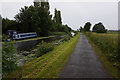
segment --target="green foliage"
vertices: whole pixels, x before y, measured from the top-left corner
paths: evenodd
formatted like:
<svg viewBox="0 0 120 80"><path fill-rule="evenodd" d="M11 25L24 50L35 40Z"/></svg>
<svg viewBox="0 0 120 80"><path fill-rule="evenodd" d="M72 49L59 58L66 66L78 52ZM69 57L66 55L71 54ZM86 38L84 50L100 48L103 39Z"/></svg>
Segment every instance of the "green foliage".
<svg viewBox="0 0 120 80"><path fill-rule="evenodd" d="M55 14L56 14L54 18L54 22L52 19L51 21L51 16L49 14L48 10L47 10L43 7L36 7L32 6L28 7L26 6L23 8L21 8L20 13L18 13L15 17L16 21L20 24L21 24L22 28L21 26L21 31L24 32L35 32L33 31L38 32L36 33L40 36L46 36L50 35L50 32L56 31L60 32L64 32L69 33L71 30L71 28L66 25L62 25L61 18L61 14L59 10L58 12L55 8Z"/></svg>
<svg viewBox="0 0 120 80"><path fill-rule="evenodd" d="M117 67L120 67L120 58L118 57L120 57L118 45L118 34L112 34L108 33L110 34L106 34L92 33L86 33L86 35L90 38L92 42L98 46L99 46L100 49L105 53L107 54L105 54L108 58L108 59L114 63L113 65Z"/></svg>
<svg viewBox="0 0 120 80"><path fill-rule="evenodd" d="M69 26L68 28L68 25L62 25L61 12L59 10L55 9L55 15L53 20L54 22L54 24L55 28L54 26L55 31L61 32L65 32L68 33L72 30Z"/></svg>
<svg viewBox="0 0 120 80"><path fill-rule="evenodd" d="M80 32L84 31L83 30L83 29L80 25Z"/></svg>
<svg viewBox="0 0 120 80"><path fill-rule="evenodd" d="M90 31L91 25L90 21L89 23L88 21L84 26L84 31Z"/></svg>
<svg viewBox="0 0 120 80"><path fill-rule="evenodd" d="M9 20L8 18L5 19L5 18L2 19L2 33L6 33L7 30L11 29L12 30L12 29L18 30L19 28L18 28L18 25L17 22L13 20ZM17 27L16 27L17 26ZM18 28L18 29L17 29Z"/></svg>
<svg viewBox="0 0 120 80"><path fill-rule="evenodd" d="M55 10L55 12L54 21L58 24L62 24L61 17L61 13L58 9L58 12L56 8Z"/></svg>
<svg viewBox="0 0 120 80"><path fill-rule="evenodd" d="M21 30L24 32L34 32L34 31L38 33L38 35L43 36L48 36L50 31L50 28L52 28L52 21L49 14L48 10L44 9L46 8L40 7L29 6L31 7L24 6L26 7L22 8L21 7L20 13L18 13L15 17L16 21L21 24Z"/></svg>
<svg viewBox="0 0 120 80"><path fill-rule="evenodd" d="M2 19L1 13L0 15L0 19Z"/></svg>
<svg viewBox="0 0 120 80"><path fill-rule="evenodd" d="M41 41L43 42L38 45L38 50L36 54L37 57L39 57L54 49L54 45L55 47L54 43L48 43Z"/></svg>
<svg viewBox="0 0 120 80"><path fill-rule="evenodd" d="M71 28L66 25L56 24L56 30L59 32L64 32L68 34L71 30Z"/></svg>
<svg viewBox="0 0 120 80"><path fill-rule="evenodd" d="M74 34L76 35L80 32L73 30L72 32L76 33Z"/></svg>
<svg viewBox="0 0 120 80"><path fill-rule="evenodd" d="M72 38L68 35L64 37L63 40L63 41L67 41L71 39Z"/></svg>
<svg viewBox="0 0 120 80"><path fill-rule="evenodd" d="M17 53L16 52L16 48L14 46L14 42L13 41L9 42L6 42L6 39L9 37L7 37L3 39L4 41L2 48L2 56L3 54L2 59L2 67L3 75L7 74L12 71L16 69L17 67L17 65L15 63L15 58L13 54Z"/></svg>
<svg viewBox="0 0 120 80"><path fill-rule="evenodd" d="M92 30L93 32L102 33L106 33L107 31L102 23L97 23L99 24L95 24Z"/></svg>
<svg viewBox="0 0 120 80"><path fill-rule="evenodd" d="M38 36L43 36L41 37L48 36L49 36L51 32L63 32L68 33L72 30L69 26L68 28L68 25L62 25L62 22L61 13L58 9L58 12L56 8L55 11L55 15L53 21L52 19L52 15L50 15L49 8L49 2L41 2L41 5L39 5L39 2L34 2L34 6L32 6L32 5L28 7L29 6L24 6L24 7L20 9L19 13L15 15L17 16L13 17L16 19L14 20L10 20L6 18L5 20L4 18L2 19L3 33L5 34L7 30L16 30L18 32L37 32Z"/></svg>
<svg viewBox="0 0 120 80"><path fill-rule="evenodd" d="M55 10L55 14L53 22L54 20L55 30L55 31L62 32L66 32L67 34L72 30L69 26L68 28L68 25L62 25L61 12L59 10L58 12L56 8Z"/></svg>

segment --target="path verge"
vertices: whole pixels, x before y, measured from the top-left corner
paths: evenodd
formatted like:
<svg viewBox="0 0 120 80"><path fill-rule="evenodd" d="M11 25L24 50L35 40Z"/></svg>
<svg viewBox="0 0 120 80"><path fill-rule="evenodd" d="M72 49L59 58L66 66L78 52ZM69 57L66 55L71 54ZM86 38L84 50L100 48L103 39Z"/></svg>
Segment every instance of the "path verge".
<svg viewBox="0 0 120 80"><path fill-rule="evenodd" d="M120 72L117 68L112 65L112 62L110 62L105 54L99 47L100 46L95 45L94 42L92 42L90 38L87 36L86 36L89 42L93 47L97 54L100 59L100 60L103 64L104 66L110 74L112 76L114 77L112 78L120 78Z"/></svg>

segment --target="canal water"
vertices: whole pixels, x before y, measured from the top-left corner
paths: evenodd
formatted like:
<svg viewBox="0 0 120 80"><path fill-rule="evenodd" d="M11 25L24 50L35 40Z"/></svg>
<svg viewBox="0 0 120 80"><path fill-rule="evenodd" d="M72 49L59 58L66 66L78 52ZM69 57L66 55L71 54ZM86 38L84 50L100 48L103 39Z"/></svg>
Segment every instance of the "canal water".
<svg viewBox="0 0 120 80"><path fill-rule="evenodd" d="M63 36L58 36L46 38L34 40L27 41L15 42L15 46L17 50L18 54L20 51L25 51L30 50L36 48L36 45L42 42L42 41L47 42L53 42L51 41L59 40L65 37L67 35L61 35Z"/></svg>
<svg viewBox="0 0 120 80"><path fill-rule="evenodd" d="M36 55L33 53L37 52L33 50L36 50L37 44L41 43L43 39L45 43L46 42L51 42L55 41L55 43L57 39L58 43L62 41L62 39L67 35L61 35L63 36L58 36L47 38L35 40L28 41L18 42L15 43L15 47L17 48L17 54L13 54L16 56L16 64L19 66L23 66L25 62L29 60L33 57ZM56 42L55 44L57 44ZM34 51L31 51L32 50Z"/></svg>

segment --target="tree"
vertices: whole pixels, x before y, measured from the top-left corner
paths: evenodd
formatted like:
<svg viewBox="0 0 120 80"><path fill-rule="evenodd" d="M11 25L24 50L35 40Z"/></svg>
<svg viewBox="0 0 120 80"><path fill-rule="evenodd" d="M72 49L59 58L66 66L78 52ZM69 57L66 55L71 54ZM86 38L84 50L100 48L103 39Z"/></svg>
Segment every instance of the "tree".
<svg viewBox="0 0 120 80"><path fill-rule="evenodd" d="M2 19L1 14L0 15L0 19Z"/></svg>
<svg viewBox="0 0 120 80"><path fill-rule="evenodd" d="M92 30L93 32L102 33L106 33L107 31L104 26L100 21L98 24L95 24Z"/></svg>
<svg viewBox="0 0 120 80"><path fill-rule="evenodd" d="M20 9L20 12L14 17L17 23L18 22L21 26L19 28L21 32L28 32L31 31L30 29L32 29L33 31L32 24L33 22L31 22L32 21L32 15L33 15L32 11L34 12L36 12L34 11L33 6L27 7L26 5L25 7ZM33 10L32 9L33 9Z"/></svg>
<svg viewBox="0 0 120 80"><path fill-rule="evenodd" d="M84 26L84 31L90 31L91 25L90 21L89 23L88 21Z"/></svg>
<svg viewBox="0 0 120 80"><path fill-rule="evenodd" d="M69 33L69 29L67 25L63 25L62 28L63 26L63 32Z"/></svg>
<svg viewBox="0 0 120 80"><path fill-rule="evenodd" d="M43 8L42 7L38 9L39 12L38 13L39 17L37 17L41 19L40 20L38 24L38 26L41 30L40 34L43 36L48 36L50 32L51 28L53 28L52 23L52 21L50 17L48 12Z"/></svg>
<svg viewBox="0 0 120 80"><path fill-rule="evenodd" d="M58 23L62 24L61 13L62 12L58 11Z"/></svg>
<svg viewBox="0 0 120 80"><path fill-rule="evenodd" d="M49 2L34 2L34 6L30 5L32 6L25 6L22 8L21 8L19 13L15 15L17 16L13 17L16 19L14 20L4 19L2 20L3 24L2 23L3 27L3 32L5 33L8 29L12 30L16 30L18 32L37 32L38 36L47 36L52 32L64 32L69 33L72 29L66 25L62 25L61 14L61 12L59 10L55 9L55 15L53 21L52 19L52 15L50 15L49 8Z"/></svg>
<svg viewBox="0 0 120 80"><path fill-rule="evenodd" d="M61 13L58 9L58 12L56 8L55 11L54 21L59 24L62 24Z"/></svg>
<svg viewBox="0 0 120 80"><path fill-rule="evenodd" d="M8 22L7 24L8 20L7 17L5 20L3 17L2 22L2 31L4 34L7 29L7 26Z"/></svg>
<svg viewBox="0 0 120 80"><path fill-rule="evenodd" d="M2 21L2 33L6 33L7 30L15 30L19 29L19 28L16 21L14 20L10 20L7 18L3 18Z"/></svg>
<svg viewBox="0 0 120 80"><path fill-rule="evenodd" d="M69 33L71 30L70 26L69 28L68 25L62 25L61 12L59 10L55 9L55 13L53 21L54 21L55 25L55 27L56 31Z"/></svg>
<svg viewBox="0 0 120 80"><path fill-rule="evenodd" d="M38 35L43 36L48 36L51 29L49 28L52 28L52 21L48 11L43 7L36 7L32 6L28 7L25 6L24 8L21 8L20 13L18 13L15 17L16 21L21 24L21 30L24 32L34 32L34 31L38 33Z"/></svg>
<svg viewBox="0 0 120 80"><path fill-rule="evenodd" d="M80 25L80 27L79 31L80 29L80 33L83 29Z"/></svg>
<svg viewBox="0 0 120 80"><path fill-rule="evenodd" d="M0 21L2 21L2 16L0 14Z"/></svg>
<svg viewBox="0 0 120 80"><path fill-rule="evenodd" d="M61 12L59 10L55 9L55 13L53 21L54 21L55 25L55 27L56 31L69 33L71 30L70 26L69 28L68 25L62 25Z"/></svg>
<svg viewBox="0 0 120 80"><path fill-rule="evenodd" d="M72 30L67 24L65 26L67 27L69 32L73 31Z"/></svg>
<svg viewBox="0 0 120 80"><path fill-rule="evenodd" d="M49 2L45 1L47 2L41 2L41 7L45 8L48 12L50 7L49 5Z"/></svg>

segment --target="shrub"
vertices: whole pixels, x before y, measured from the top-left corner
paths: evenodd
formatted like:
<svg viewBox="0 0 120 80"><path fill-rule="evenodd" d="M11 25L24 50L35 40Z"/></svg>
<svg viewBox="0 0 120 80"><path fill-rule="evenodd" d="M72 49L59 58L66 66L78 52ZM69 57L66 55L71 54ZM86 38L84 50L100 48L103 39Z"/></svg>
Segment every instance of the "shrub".
<svg viewBox="0 0 120 80"><path fill-rule="evenodd" d="M4 37L4 42L2 46L2 67L3 75L7 74L12 71L16 69L17 69L17 65L15 63L15 57L12 55L16 53L16 48L14 46L14 41L6 42L8 41L6 41L8 37Z"/></svg>
<svg viewBox="0 0 120 80"><path fill-rule="evenodd" d="M67 41L70 40L71 37L68 35L64 37L63 41Z"/></svg>
<svg viewBox="0 0 120 80"><path fill-rule="evenodd" d="M38 49L36 55L38 57L39 57L52 50L53 50L55 45L53 44L55 43L48 43L41 41L43 42L38 45Z"/></svg>

